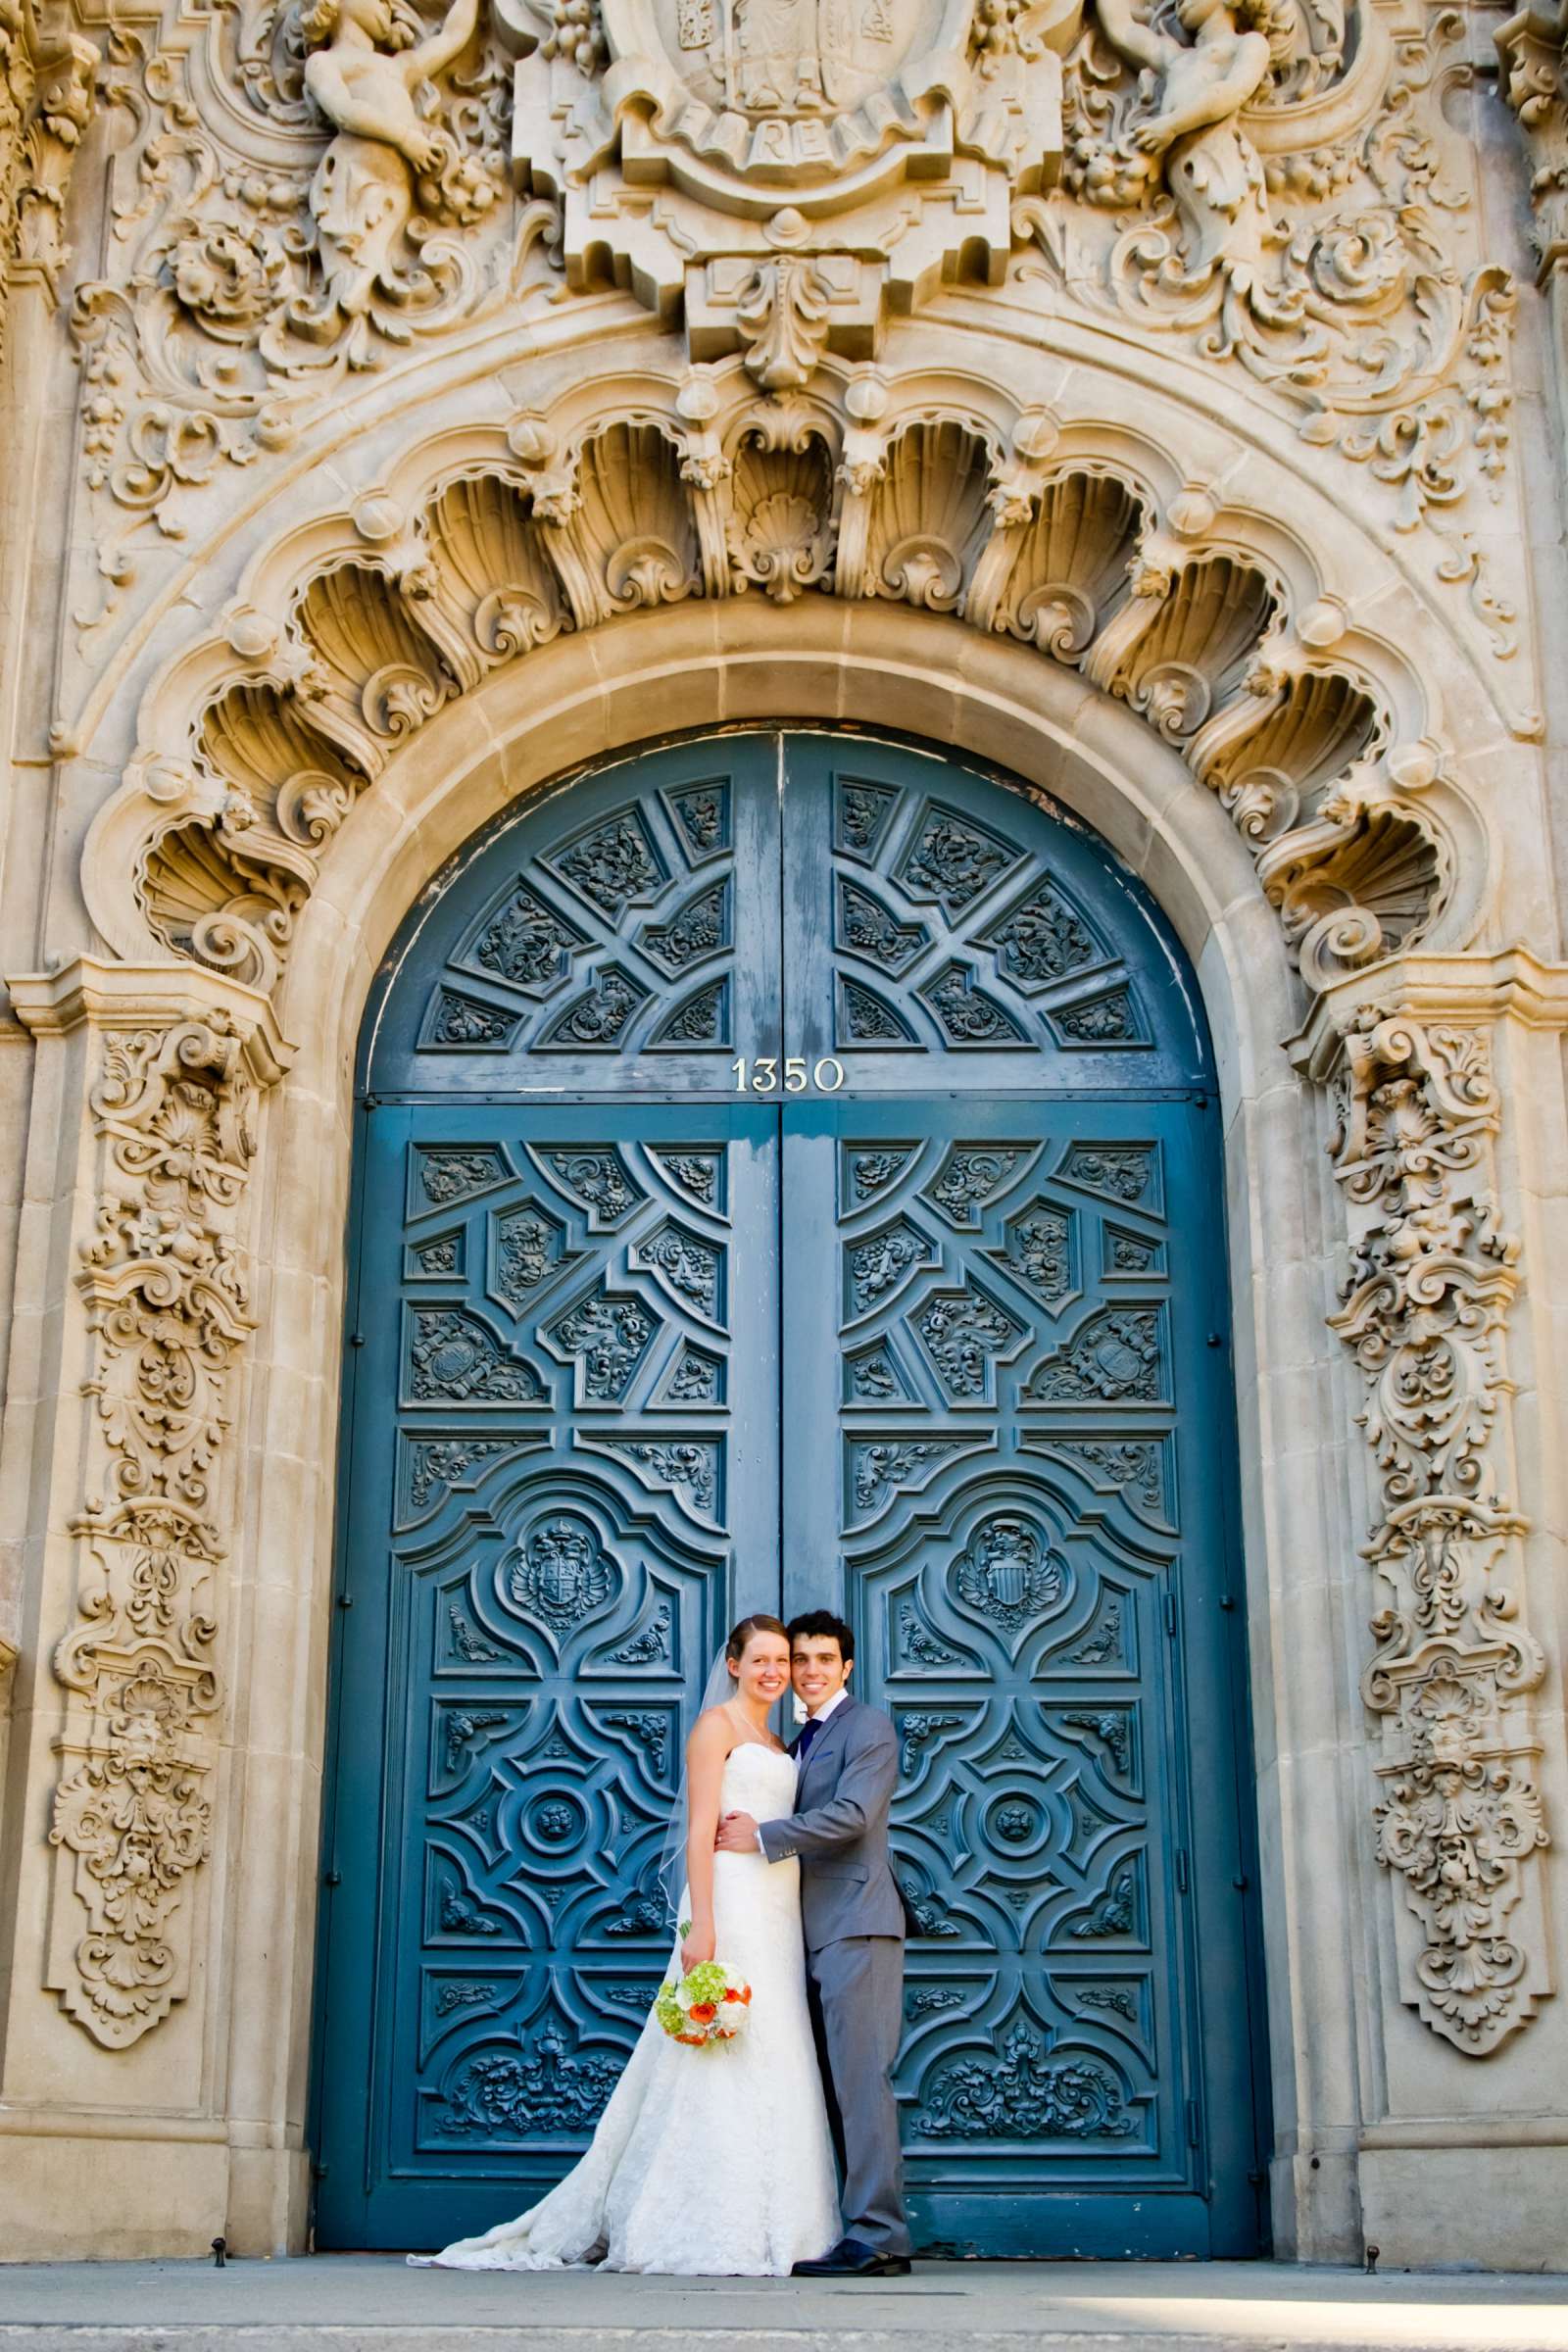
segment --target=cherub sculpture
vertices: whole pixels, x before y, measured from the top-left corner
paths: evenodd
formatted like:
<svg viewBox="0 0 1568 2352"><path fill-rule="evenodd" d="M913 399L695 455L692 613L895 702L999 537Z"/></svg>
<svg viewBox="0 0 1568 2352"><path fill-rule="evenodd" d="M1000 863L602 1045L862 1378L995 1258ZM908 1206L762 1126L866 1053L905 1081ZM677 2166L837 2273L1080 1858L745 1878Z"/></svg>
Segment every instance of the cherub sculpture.
<svg viewBox="0 0 1568 2352"><path fill-rule="evenodd" d="M1271 41L1261 26L1272 23L1272 0L1178 0L1177 16L1193 39L1188 43L1141 22L1128 0L1097 0L1096 15L1104 37L1129 64L1159 78L1157 107L1132 127L1131 139L1146 156L1164 158L1165 178L1181 224L1181 275L1188 286L1205 281L1222 262L1231 270L1257 266L1269 227L1262 164L1237 118L1262 87L1271 66Z"/></svg>
<svg viewBox="0 0 1568 2352"><path fill-rule="evenodd" d="M466 175L453 139L416 111L415 92L460 54L476 30L479 0L455 0L438 30L419 41L395 17L389 0L312 0L301 21L310 51L305 68L306 87L337 132L317 170L310 191L325 285L320 300L289 305L290 327L316 341L332 340L366 317L377 287L396 300L394 249L413 215L416 190L426 209L473 218L491 194Z"/></svg>

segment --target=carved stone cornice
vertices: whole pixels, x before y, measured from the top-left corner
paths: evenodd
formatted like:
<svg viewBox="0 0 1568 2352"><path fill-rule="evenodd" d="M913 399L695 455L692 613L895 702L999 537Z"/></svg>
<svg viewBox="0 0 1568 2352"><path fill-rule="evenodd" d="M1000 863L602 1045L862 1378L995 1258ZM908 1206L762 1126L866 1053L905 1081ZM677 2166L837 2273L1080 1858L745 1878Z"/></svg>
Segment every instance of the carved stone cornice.
<svg viewBox="0 0 1568 2352"><path fill-rule="evenodd" d="M1504 102L1518 115L1526 138L1532 170L1531 187L1541 282L1544 283L1568 263L1568 0L1558 0L1558 6L1527 6L1495 30Z"/></svg>
<svg viewBox="0 0 1568 2352"><path fill-rule="evenodd" d="M1504 1021L1538 1031L1568 1027L1568 969L1516 948L1489 956L1403 956L1326 991L1293 1050L1298 1066L1333 1088L1338 1121L1329 1150L1346 1201L1350 1250L1340 1309L1328 1319L1363 1375L1374 1520L1363 1552L1383 1590L1361 1693L1380 1730L1374 1771L1377 1860L1402 1884L1395 1921L1403 1999L1463 2054L1484 2057L1529 2021L1552 1983L1538 1857L1548 1838L1538 1782L1540 1743L1532 1709L1547 1661L1526 1619L1522 1544L1529 1527L1509 1499L1511 1389L1503 1356L1507 1317L1521 1280L1519 1242L1499 1224L1494 1151L1505 1108L1494 1066L1494 1038Z"/></svg>
<svg viewBox="0 0 1568 2352"><path fill-rule="evenodd" d="M1568 1029L1568 962L1548 960L1524 946L1490 952L1435 954L1412 950L1333 983L1316 998L1307 1020L1287 1048L1298 1067L1317 1082L1325 1082L1343 1054L1345 1038L1370 996L1421 1020L1449 1019L1470 1025L1507 1018L1528 1029Z"/></svg>
<svg viewBox="0 0 1568 2352"><path fill-rule="evenodd" d="M98 1031L171 1026L178 1021L227 1020L241 1039L240 1053L258 1087L270 1087L282 1076L295 1051L282 1037L270 1000L228 976L183 962L121 962L84 955L47 974L7 975L5 981L20 1025L32 1036L65 1035L84 1024Z"/></svg>
<svg viewBox="0 0 1568 2352"><path fill-rule="evenodd" d="M257 1142L256 1102L290 1058L266 1001L217 975L175 965L119 965L84 957L59 971L11 981L16 1015L43 1045L86 1029L86 1163L75 1189L92 1200L90 1230L77 1235L75 1288L81 1315L79 1393L92 1404L69 1528L79 1559L75 1614L54 1651L53 1667L67 1697L50 1839L65 1883L53 1907L47 1981L68 2012L105 2048L125 2048L158 2023L188 1986L192 1956L191 1877L211 1847L210 1781L218 1764L220 1587L229 1514L222 1487L234 1367L254 1324L239 1222Z"/></svg>

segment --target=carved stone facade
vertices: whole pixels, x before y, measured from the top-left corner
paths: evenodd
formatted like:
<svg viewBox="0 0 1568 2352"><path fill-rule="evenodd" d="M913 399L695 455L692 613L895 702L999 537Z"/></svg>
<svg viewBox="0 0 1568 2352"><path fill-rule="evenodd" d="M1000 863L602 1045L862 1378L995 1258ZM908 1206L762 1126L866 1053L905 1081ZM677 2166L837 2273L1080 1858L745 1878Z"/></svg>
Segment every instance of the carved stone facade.
<svg viewBox="0 0 1568 2352"><path fill-rule="evenodd" d="M1301 2256L1568 2264L1568 2022L1554 1993L1567 1918L1561 1585L1565 946L1563 445L1568 428L1568 32L1561 13L1387 0L235 0L186 9L137 4L103 15L0 7L4 430L7 1006L0 1027L0 1731L2 2135L27 2140L29 2187L0 2192L9 2247L50 2253L299 2247L308 2204L305 2101L354 1039L377 957L447 857L529 790L683 724L858 721L963 748L1101 831L1163 904L1193 956L1221 1057L1274 2079L1276 2239ZM1022 2027L998 2061L944 2082L930 2129L961 2139L970 2116L1106 2115L1109 2079L1068 2083ZM1042 1298L1062 1282L1062 1236L1039 1219L1012 1238ZM538 1551L514 1564L541 1596L597 1562ZM1000 1573L978 1536L953 1568L978 1607ZM696 1493L712 1464L668 1446L650 1470ZM548 1235L516 1230L506 1276L525 1288ZM613 1032L611 988L573 1016ZM622 1315L594 1360L639 1344ZM1110 1335L1136 1383L1139 1331Z"/></svg>
<svg viewBox="0 0 1568 2352"><path fill-rule="evenodd" d="M1535 1859L1548 1840L1538 1783L1540 1749L1529 1702L1545 1678L1545 1656L1524 1618L1518 1541L1527 1531L1507 1492L1505 1320L1519 1281L1519 1240L1499 1227L1491 1152L1501 1110L1487 1029L1372 1005L1359 1006L1338 1048L1333 1162L1351 1213L1351 1269L1342 1309L1330 1319L1368 1382L1365 1430L1382 1510L1364 1551L1389 1599L1371 1622L1378 1645L1362 1674L1363 1696L1385 1732L1376 1816L1379 1861L1401 1878L1422 1948L1400 1950L1405 1998L1460 2050L1484 2054L1532 2018L1539 1995L1552 1988Z"/></svg>

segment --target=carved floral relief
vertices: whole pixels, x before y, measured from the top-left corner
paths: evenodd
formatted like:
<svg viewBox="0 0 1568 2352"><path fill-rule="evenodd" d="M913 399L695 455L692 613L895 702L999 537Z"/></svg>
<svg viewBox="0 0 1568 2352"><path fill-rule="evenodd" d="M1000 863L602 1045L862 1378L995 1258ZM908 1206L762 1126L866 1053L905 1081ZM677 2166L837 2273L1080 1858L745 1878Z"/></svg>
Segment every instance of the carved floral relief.
<svg viewBox="0 0 1568 2352"><path fill-rule="evenodd" d="M1426 538L1432 576L1464 588L1470 612L1497 659L1517 651L1514 605L1492 578L1476 521L1500 500L1510 439L1509 345L1517 298L1510 277L1480 246L1471 144L1449 118L1476 78L1462 18L1384 0L1162 0L1144 16L1126 0L1098 0L1065 68L1066 159L1059 192L1019 205L1014 223L1044 260L1017 263L1098 311L1240 371L1291 416L1301 439L1367 472L1386 528Z"/></svg>
<svg viewBox="0 0 1568 2352"><path fill-rule="evenodd" d="M456 0L438 23L409 0L227 0L209 17L115 30L105 96L131 135L118 160L110 254L74 296L88 480L100 497L98 585L77 615L90 640L134 586L139 533L186 534L208 484L287 447L351 372L391 366L513 312L523 329L544 303L598 292L610 272L707 363L738 351L763 392L801 392L829 357L875 361L889 321L946 284L1008 286L1032 313L1106 322L1233 372L1236 397L1288 418L1307 443L1369 482L1384 528L1419 538L1430 576L1460 590L1479 644L1503 661L1518 651L1507 531L1495 527L1510 449L1512 283L1479 244L1472 145L1450 119L1475 79L1459 18L1393 0L856 0L828 13L784 0ZM1533 122L1542 110L1534 34L1514 45Z"/></svg>
<svg viewBox="0 0 1568 2352"><path fill-rule="evenodd" d="M525 296L534 245L555 220L552 207L517 202L505 174L507 69L479 22L479 0L457 0L433 33L404 0L236 0L180 22L167 38L141 23L112 32L105 103L131 130L113 170L107 271L74 287L70 325L81 359L83 452L88 484L100 496L99 596L75 615L88 637L116 614L135 580L138 526L184 539L215 477L286 449L346 378Z"/></svg>
<svg viewBox="0 0 1568 2352"><path fill-rule="evenodd" d="M1332 1326L1352 1352L1367 1387L1361 1424L1371 1450L1379 1514L1364 1551L1388 1596L1371 1623L1378 1645L1363 1677L1363 1697L1383 1727L1376 1813L1378 1859L1397 1880L1417 1934L1399 1938L1405 1997L1431 2027L1466 2054L1484 2055L1528 2022L1551 1984L1540 1916L1539 1852L1549 1842L1538 1787L1539 1745L1529 1708L1546 1665L1522 1612L1521 1520L1505 1489L1507 1394L1502 1331L1519 1280L1517 1242L1497 1227L1491 1160L1500 1108L1486 1030L1373 1008L1360 1012L1345 1039L1337 1076L1338 1123L1331 1150L1352 1221L1351 1272Z"/></svg>
<svg viewBox="0 0 1568 2352"><path fill-rule="evenodd" d="M105 2048L125 2048L158 2024L187 1989L192 1960L192 1875L208 1854L222 1689L218 1663L218 1589L228 1510L221 1483L235 1364L254 1325L249 1277L235 1228L256 1148L256 1090L278 1073L270 1050L220 1006L160 1020L147 998L106 1023L90 1109L103 1190L76 1279L89 1340L83 1393L93 1409L81 1508L73 1526L80 1563L76 1611L53 1657L68 1699L50 1834L67 1881L53 1913L47 1982L69 2013ZM23 1018L48 1027L26 985L18 983Z"/></svg>

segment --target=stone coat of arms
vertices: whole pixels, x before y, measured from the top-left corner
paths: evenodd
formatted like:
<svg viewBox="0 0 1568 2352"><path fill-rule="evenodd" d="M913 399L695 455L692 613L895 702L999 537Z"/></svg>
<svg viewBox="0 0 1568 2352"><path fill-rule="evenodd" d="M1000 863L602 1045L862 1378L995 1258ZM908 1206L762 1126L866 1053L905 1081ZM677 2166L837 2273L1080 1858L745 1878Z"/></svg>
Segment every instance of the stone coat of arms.
<svg viewBox="0 0 1568 2352"><path fill-rule="evenodd" d="M1011 200L1051 183L1061 163L1061 50L1078 30L1082 0L600 0L598 15L584 16L585 0L496 0L496 17L516 52L513 163L521 183L564 200L566 274L579 287L612 275L671 325L683 310L693 358L713 359L739 346L764 352L753 369L770 390L803 380L822 349L868 360L886 308L902 312L963 264L1000 277L1009 248Z"/></svg>

